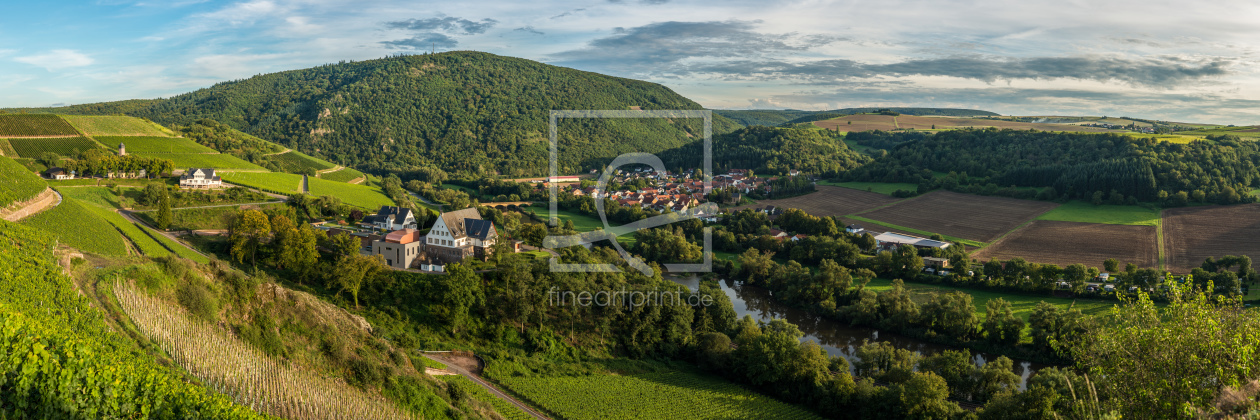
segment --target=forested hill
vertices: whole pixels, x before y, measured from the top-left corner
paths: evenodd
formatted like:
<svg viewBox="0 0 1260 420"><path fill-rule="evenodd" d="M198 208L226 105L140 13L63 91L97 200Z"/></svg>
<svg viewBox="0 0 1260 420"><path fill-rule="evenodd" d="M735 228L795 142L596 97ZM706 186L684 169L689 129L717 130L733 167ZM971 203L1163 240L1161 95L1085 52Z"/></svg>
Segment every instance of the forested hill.
<svg viewBox="0 0 1260 420"><path fill-rule="evenodd" d="M842 141L844 135L833 131L755 126L744 128L732 133L715 136L713 140L713 168L716 174L725 173L730 169L750 169L761 175L787 175L793 169L826 177L831 176L856 168L870 160L870 158L852 150ZM698 167L703 154L702 142L695 142L659 154L668 168L683 168Z"/></svg>
<svg viewBox="0 0 1260 420"><path fill-rule="evenodd" d="M475 52L452 52L440 54L401 56L358 62L346 62L306 69L256 76L157 101L130 101L38 110L42 112L102 114L120 113L145 118L170 126L187 125L204 118L216 120L244 132L346 165L374 171L401 171L429 165L456 172L500 172L507 175L543 175L548 169L548 122L550 109L590 109L699 110L703 107L661 85L543 64L528 60ZM560 125L562 172L578 171L626 152L658 152L697 140L702 132L701 120L588 120ZM715 115L714 133L732 132L738 125Z"/></svg>
<svg viewBox="0 0 1260 420"><path fill-rule="evenodd" d="M968 109L940 108L906 107L878 108L869 107L867 108L849 108L824 111L778 110L715 110L714 112L745 126L759 125L768 126L776 126L788 123L808 122L828 119L840 116L874 112L881 110L889 110L900 114L924 116L922 115L961 117L984 116L1000 116L1000 114L987 111Z"/></svg>
<svg viewBox="0 0 1260 420"><path fill-rule="evenodd" d="M984 129L948 131L932 134L909 132L890 133L881 131L848 133L846 140L887 152L873 162L845 174L844 179L858 181L907 182L970 192L982 188L995 190L999 187L1051 187L1049 195L1088 199L1117 196L1115 201L1134 200L1184 206L1188 201L1230 204L1255 200L1247 192L1260 185L1260 144L1230 136L1210 136L1205 140L1183 144L1111 134L1063 133Z"/></svg>

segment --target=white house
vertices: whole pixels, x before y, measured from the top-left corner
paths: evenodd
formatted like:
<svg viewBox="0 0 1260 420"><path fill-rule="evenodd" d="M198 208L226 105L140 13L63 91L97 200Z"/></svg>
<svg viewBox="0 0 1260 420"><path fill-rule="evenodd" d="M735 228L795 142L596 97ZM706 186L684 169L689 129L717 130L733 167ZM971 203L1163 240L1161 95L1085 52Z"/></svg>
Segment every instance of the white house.
<svg viewBox="0 0 1260 420"><path fill-rule="evenodd" d="M62 168L58 167L54 167L47 170L45 174L47 178L57 180L69 180L75 178L75 172L71 171L67 172Z"/></svg>
<svg viewBox="0 0 1260 420"><path fill-rule="evenodd" d="M213 168L189 168L180 178L180 187L200 188L221 187L222 183L221 177L215 175Z"/></svg>
<svg viewBox="0 0 1260 420"><path fill-rule="evenodd" d="M366 217L362 222L370 224L379 229L388 230L392 231L406 229L417 229L417 223L413 212L409 208L405 208L392 206L383 206L376 215Z"/></svg>
<svg viewBox="0 0 1260 420"><path fill-rule="evenodd" d="M490 255L492 247L497 239L497 232L492 222L482 219L475 207L441 214L425 238L424 245L426 254L430 259L443 261L448 263L461 261L469 257L484 258Z"/></svg>

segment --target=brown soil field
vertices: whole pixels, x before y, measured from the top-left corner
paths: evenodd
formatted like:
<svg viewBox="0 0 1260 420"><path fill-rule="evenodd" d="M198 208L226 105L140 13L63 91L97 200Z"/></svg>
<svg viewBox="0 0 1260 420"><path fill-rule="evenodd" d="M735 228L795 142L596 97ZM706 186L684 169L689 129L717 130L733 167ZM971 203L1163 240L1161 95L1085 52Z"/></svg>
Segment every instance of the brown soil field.
<svg viewBox="0 0 1260 420"><path fill-rule="evenodd" d="M799 209L815 216L841 216L857 213L893 203L899 200L882 194L841 187L819 185L816 192L791 198L776 200L760 200L756 205L742 206L735 209L758 208L770 205L778 207Z"/></svg>
<svg viewBox="0 0 1260 420"><path fill-rule="evenodd" d="M1260 127L1255 127L1257 128L1253 128L1244 130L1238 130L1241 132L1245 132L1249 133L1260 132Z"/></svg>
<svg viewBox="0 0 1260 420"><path fill-rule="evenodd" d="M909 228L983 242L989 242L1058 205L1053 203L1000 197L989 197L943 191L935 191L913 199L903 201L888 207L862 214L862 217Z"/></svg>
<svg viewBox="0 0 1260 420"><path fill-rule="evenodd" d="M983 128L988 127L1008 128L1025 130L1032 129L1047 131L1104 132L1118 132L1122 130L1111 130L1067 124L1030 123L972 118L911 116L903 115L895 117L895 126L893 116L877 115L853 115L833 119L813 122L817 126L832 130L838 129L843 132L856 131L906 129L910 128L917 129L949 129L971 127Z"/></svg>
<svg viewBox="0 0 1260 420"><path fill-rule="evenodd" d="M1064 266L1079 263L1092 267L1102 267L1105 259L1114 258L1123 264L1132 263L1144 268L1156 268L1158 264L1157 232L1155 226L1140 226L1037 220L976 253L972 257L985 261L991 258L1003 260L1019 257L1031 262Z"/></svg>
<svg viewBox="0 0 1260 420"><path fill-rule="evenodd" d="M1260 258L1260 219L1260 204L1225 206L1203 206L1172 209L1164 211L1162 220L1163 224L1168 269L1176 272L1183 273L1200 266L1207 257L1220 257L1226 255L1246 255L1255 259Z"/></svg>

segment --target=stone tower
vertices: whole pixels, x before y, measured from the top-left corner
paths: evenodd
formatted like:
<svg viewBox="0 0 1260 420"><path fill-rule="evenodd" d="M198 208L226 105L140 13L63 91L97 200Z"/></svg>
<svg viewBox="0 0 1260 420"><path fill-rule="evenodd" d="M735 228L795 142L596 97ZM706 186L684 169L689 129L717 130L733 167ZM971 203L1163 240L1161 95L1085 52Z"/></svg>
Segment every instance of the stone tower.
<svg viewBox="0 0 1260 420"><path fill-rule="evenodd" d="M119 155L121 156L125 156L126 154L125 148L125 144L121 143L120 142L119 149Z"/></svg>

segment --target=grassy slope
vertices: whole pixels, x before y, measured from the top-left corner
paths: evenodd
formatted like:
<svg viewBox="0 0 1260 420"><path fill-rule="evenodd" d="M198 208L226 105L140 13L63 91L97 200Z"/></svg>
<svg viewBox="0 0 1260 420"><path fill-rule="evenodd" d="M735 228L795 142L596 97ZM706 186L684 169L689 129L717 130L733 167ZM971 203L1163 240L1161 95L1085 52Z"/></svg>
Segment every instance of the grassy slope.
<svg viewBox="0 0 1260 420"><path fill-rule="evenodd" d="M225 182L249 187L280 194L290 194L298 191L301 187L302 176L298 175L278 173L226 173L221 176Z"/></svg>
<svg viewBox="0 0 1260 420"><path fill-rule="evenodd" d="M394 201L384 194L379 188L326 180L314 177L308 177L310 194L314 196L334 196L341 199L346 204L374 211L385 205L395 205Z"/></svg>
<svg viewBox="0 0 1260 420"><path fill-rule="evenodd" d="M186 138L158 137L152 136L140 137L96 136L95 139L115 151L120 143L125 144L129 154L154 154L181 153L214 154L219 152Z"/></svg>
<svg viewBox="0 0 1260 420"><path fill-rule="evenodd" d="M127 255L127 246L121 234L106 220L88 208L92 204L86 204L72 198L66 198L58 206L22 220L20 224L36 228L57 235L62 243L82 251L104 255L117 256Z"/></svg>
<svg viewBox="0 0 1260 420"><path fill-rule="evenodd" d="M320 174L318 178L330 181L348 183L355 179L363 177L362 173L356 170L349 168L344 168L337 171Z"/></svg>
<svg viewBox="0 0 1260 420"><path fill-rule="evenodd" d="M1037 220L1045 220L1108 224L1158 226L1160 221L1160 212L1146 207L1121 205L1101 205L1097 206L1081 201L1070 201L1040 216Z"/></svg>
<svg viewBox="0 0 1260 420"><path fill-rule="evenodd" d="M169 159L173 161L177 169L195 168L238 169L265 171L265 169L249 162L231 155L225 154L199 154L177 153L137 153L135 154L165 159Z"/></svg>

